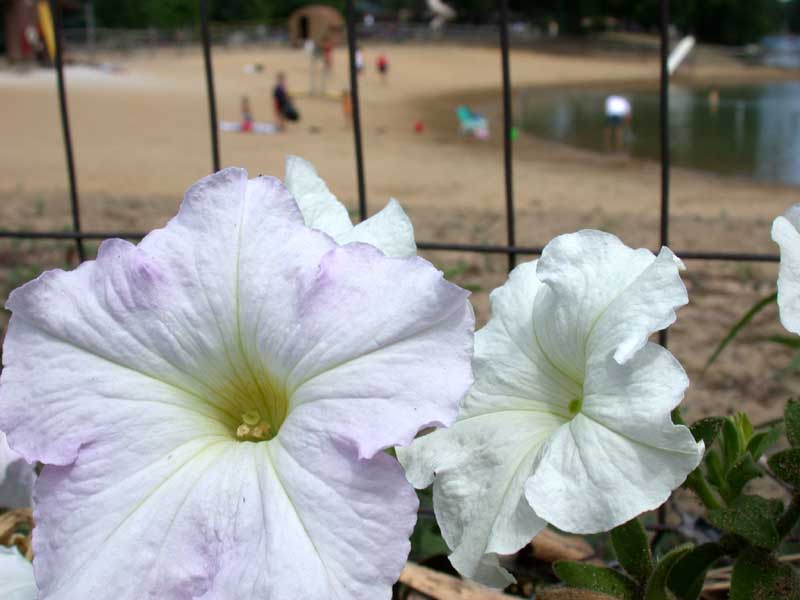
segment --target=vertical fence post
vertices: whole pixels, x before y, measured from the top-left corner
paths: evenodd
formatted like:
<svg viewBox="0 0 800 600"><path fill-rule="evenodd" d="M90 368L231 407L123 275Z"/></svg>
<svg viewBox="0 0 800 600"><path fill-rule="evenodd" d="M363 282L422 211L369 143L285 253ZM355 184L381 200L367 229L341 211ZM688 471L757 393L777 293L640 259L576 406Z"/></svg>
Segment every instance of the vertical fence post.
<svg viewBox="0 0 800 600"><path fill-rule="evenodd" d="M660 224L660 246L667 246L669 242L669 225L670 159L669 136L669 77L668 66L669 44L669 0L660 0L660 83L659 112L660 146L661 186ZM659 334L659 342L662 346L667 347L668 335L666 330L661 330Z"/></svg>
<svg viewBox="0 0 800 600"><path fill-rule="evenodd" d="M507 0L499 0L501 61L502 69L503 117L504 141L504 169L506 200L506 216L507 244L512 247L516 246L515 233L515 217L513 197L512 144L512 127L513 123L510 78L508 23L508 5ZM508 253L508 267L509 271L516 266L516 253L511 249Z"/></svg>
<svg viewBox="0 0 800 600"><path fill-rule="evenodd" d="M668 65L669 43L669 0L660 0L660 77L659 100L660 154L661 176L660 236L660 246L667 246L669 242L669 193L670 171L669 126L669 78ZM669 501L658 508L657 518L659 525L665 525L667 518L667 511ZM659 331L659 344L666 348L668 343L668 334L666 329ZM651 543L655 546L660 537L660 532L658 532Z"/></svg>
<svg viewBox="0 0 800 600"><path fill-rule="evenodd" d="M360 106L358 86L358 74L356 62L357 41L356 37L355 10L353 0L347 0L346 6L347 40L348 46L351 104L354 136L359 208L359 217L363 222L367 217L367 203L365 187L360 110Z"/></svg>
<svg viewBox="0 0 800 600"><path fill-rule="evenodd" d="M216 103L212 61L211 56L211 45L208 16L208 0L200 0L201 36L203 50L209 112L211 138L212 160L212 165L215 172L220 170L220 162Z"/></svg>
<svg viewBox="0 0 800 600"><path fill-rule="evenodd" d="M73 226L73 231L77 233L81 232L78 194L71 135L63 71L63 43L62 18L60 6L57 0L49 0L49 5L54 24L55 54L55 63L62 129L70 190L70 198ZM78 257L80 261L85 260L85 251L82 238L77 236L75 240Z"/></svg>

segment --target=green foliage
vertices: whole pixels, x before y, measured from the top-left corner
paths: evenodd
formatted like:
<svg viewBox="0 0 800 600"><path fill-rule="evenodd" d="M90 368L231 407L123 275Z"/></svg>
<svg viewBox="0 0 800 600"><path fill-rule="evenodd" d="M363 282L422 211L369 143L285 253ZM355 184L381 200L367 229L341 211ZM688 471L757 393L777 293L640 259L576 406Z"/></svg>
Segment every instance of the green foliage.
<svg viewBox="0 0 800 600"><path fill-rule="evenodd" d="M696 547L681 557L675 564L670 572L668 579L668 585L670 589L679 600L695 600L699 597L707 571L715 562L725 555L725 550L721 545L714 543L707 543Z"/></svg>
<svg viewBox="0 0 800 600"><path fill-rule="evenodd" d="M739 555L734 565L731 583L730 600L770 600L775 599L796 600L800 598L800 584L797 573L790 565L782 563L773 555L754 548L746 550Z"/></svg>
<svg viewBox="0 0 800 600"><path fill-rule="evenodd" d="M553 566L554 571L561 581L571 587L590 590L606 594L610 596L624 600L635 600L638 596L636 583L628 577L612 569L573 561L556 561Z"/></svg>
<svg viewBox="0 0 800 600"><path fill-rule="evenodd" d="M777 477L794 488L800 489L800 448L791 448L772 455L768 461L769 466Z"/></svg>
<svg viewBox="0 0 800 600"><path fill-rule="evenodd" d="M613 529L611 533L611 539L615 554L621 565L629 575L639 582L644 584L653 572L653 561L646 532L640 521L635 518L630 521Z"/></svg>
<svg viewBox="0 0 800 600"><path fill-rule="evenodd" d="M713 444L720 432L725 419L722 417L708 417L695 422L690 429L696 441L703 441L707 450Z"/></svg>
<svg viewBox="0 0 800 600"><path fill-rule="evenodd" d="M704 369L705 371L714 363L721 353L753 318L765 308L771 304L777 302L777 291L755 303L745 314L740 320L736 322L712 353L706 363Z"/></svg>
<svg viewBox="0 0 800 600"><path fill-rule="evenodd" d="M644 595L644 600L672 600L667 584L669 576L672 570L677 563L692 550L692 544L687 544L676 547L659 560L646 584Z"/></svg>
<svg viewBox="0 0 800 600"><path fill-rule="evenodd" d="M796 447L800 446L800 402L794 399L790 399L787 403L784 413L784 422L786 430L786 435L789 442L792 447Z"/></svg>
<svg viewBox="0 0 800 600"><path fill-rule="evenodd" d="M727 506L708 511L708 519L715 526L723 531L740 536L755 546L770 549L776 548L780 540L776 523L783 509L783 504L778 500L769 500L758 496L744 495L737 498Z"/></svg>

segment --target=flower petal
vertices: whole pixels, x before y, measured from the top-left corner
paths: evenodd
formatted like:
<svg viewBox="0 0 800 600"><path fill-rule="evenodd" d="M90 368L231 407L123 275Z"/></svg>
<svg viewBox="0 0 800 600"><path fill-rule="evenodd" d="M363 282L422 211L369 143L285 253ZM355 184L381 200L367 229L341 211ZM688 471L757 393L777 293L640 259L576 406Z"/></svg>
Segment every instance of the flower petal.
<svg viewBox="0 0 800 600"><path fill-rule="evenodd" d="M35 479L35 473L33 467L20 456L9 448L4 434L0 431L0 508L13 509L32 507L32 490Z"/></svg>
<svg viewBox="0 0 800 600"><path fill-rule="evenodd" d="M357 225L349 232L336 237L336 241L341 244L345 244L353 242L364 242L376 247L390 257L407 257L416 255L417 250L415 241L413 225L405 212L396 200L390 199L389 203L380 211Z"/></svg>
<svg viewBox="0 0 800 600"><path fill-rule="evenodd" d="M308 226L326 233L336 239L351 233L353 226L346 207L332 194L311 163L297 156L287 156L285 182L288 189L294 197Z"/></svg>
<svg viewBox="0 0 800 600"><path fill-rule="evenodd" d="M688 302L686 292L676 270L682 265L667 248L663 249L658 258L646 249L634 250L624 245L616 236L598 231L586 230L557 237L547 245L538 264L538 277L549 286L536 303L536 329L540 342L555 365L575 380L581 380L586 357L591 352L613 351L615 359L621 363L629 360L653 332L666 327L675 320L675 308Z"/></svg>
<svg viewBox="0 0 800 600"><path fill-rule="evenodd" d="M162 414L162 421L132 423L129 430L84 448L73 466L44 468L37 490L36 529L34 535L37 575L45 597L61 600L84 597L132 600L147 597L187 600L192 598L289 600L297 598L387 598L409 552L408 539L416 517L417 500L396 462L385 454L368 461L357 461L353 447L338 443L319 430L297 429L289 422L272 442L241 443L209 435L199 439L190 432L202 424L184 420L185 430L174 431L177 415ZM135 586L121 573L132 573L138 579Z"/></svg>
<svg viewBox="0 0 800 600"><path fill-rule="evenodd" d="M458 401L463 397L472 381L470 364L474 316L467 298L468 292L446 281L438 270L422 258L388 259L373 247L363 244L350 244L331 251L323 259L318 276L305 295L291 356L282 360L294 366L286 384L290 394L290 416L329 423L329 429L356 443L361 457L369 458L384 448L408 444L420 429L433 424L450 424L455 419Z"/></svg>
<svg viewBox="0 0 800 600"><path fill-rule="evenodd" d="M688 428L672 424L670 412L682 398L689 381L680 365L668 351L654 344L648 344L625 364L620 365L608 355L590 363L587 370L586 394L581 412L569 424L562 427L544 445L532 476L525 485L526 496L537 514L560 529L576 533L591 533L609 530L648 510L659 507L699 463L703 453L703 444L695 442Z"/></svg>
<svg viewBox="0 0 800 600"><path fill-rule="evenodd" d="M452 551L450 561L460 573L489 586L504 587L515 579L499 565L496 555L513 553L530 541L546 524L531 508L524 496L523 489L544 439L564 421L560 418L524 410L509 411L464 418L448 429L441 429L418 439L406 450L398 449L398 456L406 469L406 475L415 487L425 487L433 481L434 504L437 520L445 540Z"/></svg>
<svg viewBox="0 0 800 600"><path fill-rule="evenodd" d="M14 548L0 547L0 597L4 600L36 600L38 593L35 582L32 565Z"/></svg>
<svg viewBox="0 0 800 600"><path fill-rule="evenodd" d="M519 265L513 270L505 284L491 293L491 317L487 325L476 333L474 366L475 382L462 405L459 418L505 410L537 410L569 418L568 406L571 400L582 393L581 385L553 367L535 337L533 324L534 304L537 294L545 287L536 276L537 262L533 261Z"/></svg>
<svg viewBox="0 0 800 600"><path fill-rule="evenodd" d="M778 303L781 322L786 329L800 335L800 230L800 204L792 206L783 216L778 217L773 221L772 232L772 238L780 247L780 266L778 278Z"/></svg>

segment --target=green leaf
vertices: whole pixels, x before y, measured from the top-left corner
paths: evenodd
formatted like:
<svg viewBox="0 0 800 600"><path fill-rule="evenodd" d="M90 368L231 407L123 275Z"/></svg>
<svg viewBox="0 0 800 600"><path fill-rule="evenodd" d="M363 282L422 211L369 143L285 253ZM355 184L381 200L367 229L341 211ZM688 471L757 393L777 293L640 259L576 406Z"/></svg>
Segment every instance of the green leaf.
<svg viewBox="0 0 800 600"><path fill-rule="evenodd" d="M772 446L777 442L782 431L776 427L763 432L759 432L753 435L748 444L747 449L756 461Z"/></svg>
<svg viewBox="0 0 800 600"><path fill-rule="evenodd" d="M676 564L693 549L691 543L676 547L659 560L645 588L644 600L672 600L671 594L667 588L667 583L670 573Z"/></svg>
<svg viewBox="0 0 800 600"><path fill-rule="evenodd" d="M765 340L791 348L791 349L800 350L800 337L795 336L777 335L772 335L765 338Z"/></svg>
<svg viewBox="0 0 800 600"><path fill-rule="evenodd" d="M752 548L743 551L738 557L734 565L731 582L730 600L800 600L800 581L796 570L788 564L779 562L774 555Z"/></svg>
<svg viewBox="0 0 800 600"><path fill-rule="evenodd" d="M725 418L722 428L722 440L724 464L726 471L734 465L743 449L739 432L736 426L731 418Z"/></svg>
<svg viewBox="0 0 800 600"><path fill-rule="evenodd" d="M785 406L784 419L787 439L792 447L796 447L800 446L800 402L794 399L790 399Z"/></svg>
<svg viewBox="0 0 800 600"><path fill-rule="evenodd" d="M715 450L711 449L706 455L705 462L708 473L708 481L719 488L723 486L725 475L722 465L719 453Z"/></svg>
<svg viewBox="0 0 800 600"><path fill-rule="evenodd" d="M635 600L637 592L637 587L635 582L627 576L612 569L573 561L556 561L553 565L553 570L562 582L572 587L586 589L606 594L624 600Z"/></svg>
<svg viewBox="0 0 800 600"><path fill-rule="evenodd" d="M720 354L727 346L752 319L762 310L770 304L777 301L777 292L760 300L750 308L740 320L733 326L715 349L705 364L704 371L708 369L716 360Z"/></svg>
<svg viewBox="0 0 800 600"><path fill-rule="evenodd" d="M740 457L738 461L732 466L728 473L727 478L729 486L730 499L739 495L747 482L755 478L762 476L763 472L761 468L755 463L751 454L747 453Z"/></svg>
<svg viewBox="0 0 800 600"><path fill-rule="evenodd" d="M653 569L653 562L646 531L637 517L615 528L611 532L611 541L618 560L627 573L639 582L644 583L651 574Z"/></svg>
<svg viewBox="0 0 800 600"><path fill-rule="evenodd" d="M775 523L783 509L782 503L777 500L769 500L756 496L743 495L737 498L727 507L708 511L708 519L715 526L723 531L741 536L754 545L771 549L779 543L779 535Z"/></svg>
<svg viewBox="0 0 800 600"><path fill-rule="evenodd" d="M677 562L669 573L668 582L669 587L679 600L696 600L701 593L706 573L712 564L727 553L721 545L714 543L707 543L694 548Z"/></svg>
<svg viewBox="0 0 800 600"><path fill-rule="evenodd" d="M722 427L724 421L724 417L708 417L699 420L691 425L690 429L696 441L704 441L707 450L711 446L717 437Z"/></svg>
<svg viewBox="0 0 800 600"><path fill-rule="evenodd" d="M772 455L768 460L769 467L778 478L795 488L800 488L800 448L791 448Z"/></svg>

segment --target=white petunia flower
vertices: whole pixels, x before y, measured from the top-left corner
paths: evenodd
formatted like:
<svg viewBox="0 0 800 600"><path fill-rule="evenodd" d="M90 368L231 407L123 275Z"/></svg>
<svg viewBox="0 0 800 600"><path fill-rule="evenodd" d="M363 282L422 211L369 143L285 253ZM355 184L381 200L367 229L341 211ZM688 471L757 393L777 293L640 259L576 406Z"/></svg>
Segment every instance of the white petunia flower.
<svg viewBox="0 0 800 600"><path fill-rule="evenodd" d="M70 271L52 270L11 293L7 306L13 312L4 346L5 367L0 378L0 425L13 449L29 460L46 463L36 483L33 546L42 600L109 599L209 600L388 599L409 551L408 538L416 519L417 499L399 464L382 450L410 442L422 427L451 423L470 383L473 317L465 291L444 280L440 272L422 258L391 259L367 244L338 245L327 235L306 227L294 199L278 180L266 177L249 180L242 169L226 169L191 186L176 217L135 245L118 239L102 243L97 259Z"/></svg>
<svg viewBox="0 0 800 600"><path fill-rule="evenodd" d="M35 478L34 468L18 454L12 451L7 444L5 433L0 432L0 509L12 509L27 508L32 506L32 491Z"/></svg>
<svg viewBox="0 0 800 600"><path fill-rule="evenodd" d="M785 214L776 218L773 223L772 230L772 238L780 247L780 263L778 279L778 299L779 313L781 322L786 329L796 334L800 334L800 204L796 204L788 209Z"/></svg>
<svg viewBox="0 0 800 600"><path fill-rule="evenodd" d="M648 251L629 249L617 237L594 230L556 237L544 250L540 260L517 266L505 284L491 294L492 318L476 335L474 366L475 382L454 425L420 438L399 455L411 483L420 488L433 484L435 512L444 537L452 551L451 562L460 573L492 586L503 586L514 579L499 566L497 554L512 554L531 540L548 523L569 532L588 533L608 530L660 505L700 462L703 448L685 426L673 425L669 414L681 401L689 381L680 365L666 349L647 341L652 333L673 323L676 308L687 303L687 294L677 271L683 264L665 247L657 257Z"/></svg>
<svg viewBox="0 0 800 600"><path fill-rule="evenodd" d="M392 198L381 211L364 221L353 226L346 207L333 195L310 163L300 157L288 156L286 162L285 184L296 200L307 225L328 234L341 244L356 242L368 243L378 248L388 256L397 257L407 257L416 255L416 247L412 223L398 202Z"/></svg>
<svg viewBox="0 0 800 600"><path fill-rule="evenodd" d="M31 563L26 559L14 548L0 547L0 599L5 600L37 600L38 594Z"/></svg>

